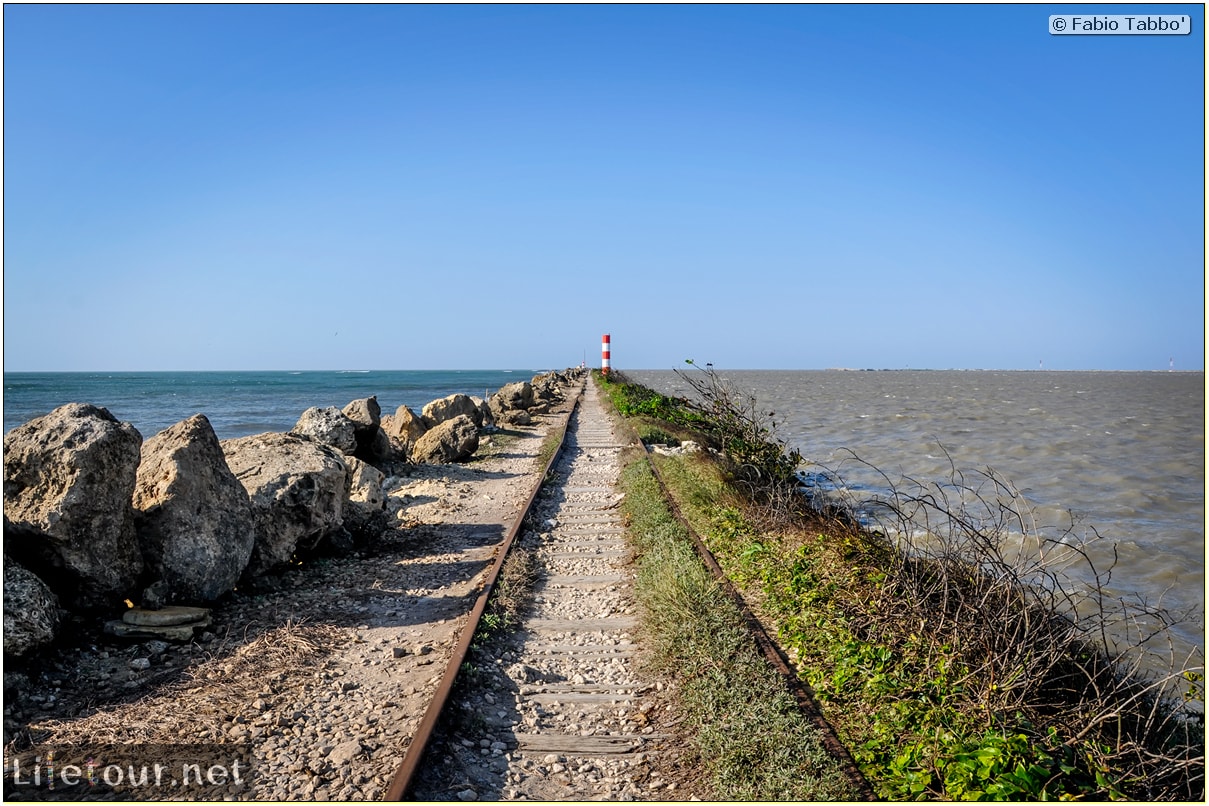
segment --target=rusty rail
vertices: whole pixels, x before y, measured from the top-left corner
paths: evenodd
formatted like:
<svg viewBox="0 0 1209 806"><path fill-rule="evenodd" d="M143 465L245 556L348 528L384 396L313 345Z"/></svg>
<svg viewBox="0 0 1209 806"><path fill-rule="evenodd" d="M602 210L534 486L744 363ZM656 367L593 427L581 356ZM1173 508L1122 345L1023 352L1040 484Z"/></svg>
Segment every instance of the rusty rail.
<svg viewBox="0 0 1209 806"><path fill-rule="evenodd" d="M498 548L495 561L489 571L479 595L460 634L444 674L438 685L433 697L406 750L402 761L383 797L383 802L397 802L405 799L439 719L451 693L459 671L468 653L504 562L550 471L562 452L571 420L577 411L584 389L582 382L571 408L561 424L561 435L558 447L552 454L519 514Z"/></svg>

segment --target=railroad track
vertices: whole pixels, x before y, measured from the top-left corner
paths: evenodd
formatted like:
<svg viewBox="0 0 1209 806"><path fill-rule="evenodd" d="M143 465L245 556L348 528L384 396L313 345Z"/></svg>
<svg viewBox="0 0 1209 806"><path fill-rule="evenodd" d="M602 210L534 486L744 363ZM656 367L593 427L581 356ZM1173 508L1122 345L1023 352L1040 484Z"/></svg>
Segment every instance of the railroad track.
<svg viewBox="0 0 1209 806"><path fill-rule="evenodd" d="M629 438L614 429L593 384L589 383L568 430L561 455L551 468L557 483L548 484L537 498L512 550L528 553L533 569L532 604L520 628L492 642L491 650L476 652L474 666L461 669L472 680L444 707L453 714L444 724L456 723L428 753L421 770L414 744L408 752L415 766L406 779L397 778L387 797L429 800L516 798L542 800L675 798L676 784L660 777L658 761L668 738L649 724L662 684L643 680L635 669L638 650L632 635L638 621L631 591L630 551L625 539L616 485L621 468L620 454Z"/></svg>
<svg viewBox="0 0 1209 806"><path fill-rule="evenodd" d="M546 474L550 481L537 491L501 551L527 552L533 578L531 605L518 629L496 635L472 652L470 639L486 601L486 590L461 638L465 651L455 651L446 678L385 799L450 800L686 800L694 793L695 781L676 780L677 738L662 730L676 721L662 692L675 682L652 679L638 667L637 608L632 593L633 568L619 506L623 496L617 491L623 449L634 440L627 430L615 428L594 384L589 381L568 423L563 449ZM774 643L723 576L709 552L698 540L698 553L731 594L770 663L780 671L805 712L815 720L827 747L844 763L861 798L873 799L872 791ZM463 684L453 689L459 671Z"/></svg>

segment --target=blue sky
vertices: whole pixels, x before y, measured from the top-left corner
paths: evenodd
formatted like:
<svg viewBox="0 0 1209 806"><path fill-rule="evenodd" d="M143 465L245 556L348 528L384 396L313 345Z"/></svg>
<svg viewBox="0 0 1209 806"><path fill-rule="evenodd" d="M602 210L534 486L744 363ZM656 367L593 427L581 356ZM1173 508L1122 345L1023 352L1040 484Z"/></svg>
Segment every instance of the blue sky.
<svg viewBox="0 0 1209 806"><path fill-rule="evenodd" d="M690 358L728 368L922 367L1108 369L1204 369L1204 17L1202 6L1136 6L1139 11L1189 14L1191 36L1050 36L1049 13L1130 13L1130 6L178 6L6 5L4 9L4 363L6 370L545 368L599 362L600 335L611 332L616 368L670 368Z"/></svg>

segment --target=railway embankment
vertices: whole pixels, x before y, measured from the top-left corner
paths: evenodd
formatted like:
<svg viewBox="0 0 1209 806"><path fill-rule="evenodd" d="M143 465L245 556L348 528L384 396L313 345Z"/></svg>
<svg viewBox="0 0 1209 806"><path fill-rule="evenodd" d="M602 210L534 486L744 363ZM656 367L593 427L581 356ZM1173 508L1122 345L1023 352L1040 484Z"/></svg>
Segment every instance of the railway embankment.
<svg viewBox="0 0 1209 806"><path fill-rule="evenodd" d="M20 759L23 771L55 752L59 770L83 759L164 766L203 762L225 772L214 786L143 792L158 797L344 801L405 797L467 800L496 798L662 800L728 797L783 799L850 798L859 793L815 734L774 670L755 654L747 627L709 581L703 601L715 620L705 634L685 636L703 654L692 658L669 656L665 647L681 643L652 617L683 595L650 580L698 580L700 567L649 477L633 476L646 457L628 428L610 419L593 385L569 428L573 400L492 436L493 444L467 463L414 465L386 489L408 519L353 551L310 554L268 585L249 586L211 604L212 624L189 640L106 636L84 646L60 644L12 673L6 759ZM132 795L134 782L60 782L57 796ZM682 692L702 691L725 696L726 706L705 719L686 707ZM46 780L34 781L13 765L6 784L9 797L46 796ZM564 427L569 436L556 465L544 472ZM495 602L478 609L492 583ZM672 629L685 626L672 610Z"/></svg>
<svg viewBox="0 0 1209 806"><path fill-rule="evenodd" d="M516 547L515 584L473 648L412 792L418 799L643 800L853 800L862 796L861 786L793 696L785 680L758 652L748 623L701 564L681 524L674 520L632 430L603 410L594 384L586 393L567 444Z"/></svg>

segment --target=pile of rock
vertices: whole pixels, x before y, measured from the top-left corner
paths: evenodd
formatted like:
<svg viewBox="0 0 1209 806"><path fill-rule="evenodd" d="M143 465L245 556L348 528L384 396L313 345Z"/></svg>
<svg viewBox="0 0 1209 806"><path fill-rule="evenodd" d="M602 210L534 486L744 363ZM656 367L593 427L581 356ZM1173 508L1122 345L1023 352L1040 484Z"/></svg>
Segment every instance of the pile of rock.
<svg viewBox="0 0 1209 806"><path fill-rule="evenodd" d="M205 415L197 414L145 440L131 424L120 422L106 409L82 403L68 404L12 430L4 439L4 653L9 656L24 656L53 640L61 622L60 607L87 613L118 611L134 599L151 611L170 605L211 603L241 583L282 569L321 544L345 551L380 534L389 524L382 487L388 475L412 463L462 462L477 451L480 431L494 428L496 423L524 424L565 396L577 373L539 375L530 382L508 384L488 400L455 394L427 404L418 416L405 405L384 418L375 397L353 401L343 408L309 408L289 433L269 433L219 441ZM172 634L184 640L207 621L201 617L172 624ZM110 627L116 635L142 624Z"/></svg>
<svg viewBox="0 0 1209 806"><path fill-rule="evenodd" d="M395 454L417 463L437 463L460 462L470 458L478 448L479 429L488 429L495 425L491 413L482 399L462 394L455 394L426 404L419 415L406 406L400 406L394 415L384 416L382 427Z"/></svg>

